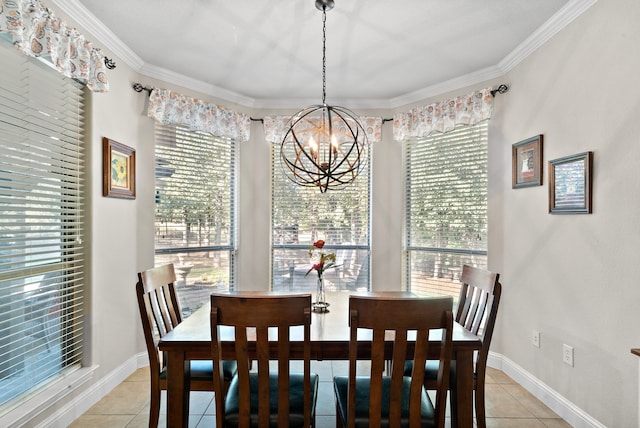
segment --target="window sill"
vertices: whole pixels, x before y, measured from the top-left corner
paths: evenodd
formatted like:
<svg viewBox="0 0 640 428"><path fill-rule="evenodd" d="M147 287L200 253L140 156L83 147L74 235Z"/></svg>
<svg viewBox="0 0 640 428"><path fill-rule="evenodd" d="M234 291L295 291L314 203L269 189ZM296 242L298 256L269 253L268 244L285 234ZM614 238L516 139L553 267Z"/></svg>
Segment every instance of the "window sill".
<svg viewBox="0 0 640 428"><path fill-rule="evenodd" d="M90 367L82 367L66 375L55 381L32 396L25 398L17 403L15 407L0 417L0 426L5 427L16 427L23 426L35 417L61 400L84 384L92 379L94 371L100 366L95 365Z"/></svg>

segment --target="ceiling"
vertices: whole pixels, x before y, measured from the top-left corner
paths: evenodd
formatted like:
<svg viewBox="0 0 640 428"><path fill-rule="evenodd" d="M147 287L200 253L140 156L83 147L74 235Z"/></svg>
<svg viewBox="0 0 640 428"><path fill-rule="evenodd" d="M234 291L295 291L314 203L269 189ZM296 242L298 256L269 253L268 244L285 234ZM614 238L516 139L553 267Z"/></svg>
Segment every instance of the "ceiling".
<svg viewBox="0 0 640 428"><path fill-rule="evenodd" d="M226 1L218 0L51 0L54 4L95 35L94 45L104 47L143 75L164 80L245 106L261 108L295 107L320 103L322 96L322 12L316 9L313 0L283 0L275 1L241 0ZM396 107L441 93L501 76L598 0L336 0L334 9L327 12L326 102L352 107Z"/></svg>

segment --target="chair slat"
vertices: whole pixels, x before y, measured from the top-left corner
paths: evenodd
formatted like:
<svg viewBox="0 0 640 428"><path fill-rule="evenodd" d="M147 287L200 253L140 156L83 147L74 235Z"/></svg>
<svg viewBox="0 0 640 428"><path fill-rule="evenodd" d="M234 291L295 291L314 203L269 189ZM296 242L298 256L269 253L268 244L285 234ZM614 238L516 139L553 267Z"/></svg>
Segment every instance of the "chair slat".
<svg viewBox="0 0 640 428"><path fill-rule="evenodd" d="M341 403L346 402L346 415L342 414L343 405L337 405L338 421L344 421L348 427L354 427L356 417L361 418L368 413L368 427L389 426L400 426L402 420L409 419L409 427L419 427L427 416L421 414L422 403L429 399L423 391L424 367L428 351L429 330L442 328L445 333L442 348L441 363L447 370L447 376L439 376L438 382L441 386L437 393L438 397L446 394L448 383L448 371L451 357L452 301L450 297L428 298L414 298L392 297L394 294L376 293L376 296L350 296L349 304L350 312L350 338L348 387L344 397L342 392L343 378L336 378L336 399ZM372 339L369 344L371 351L371 369L365 385L362 378L356 379L357 352L358 346L366 346L363 340L358 341L357 332L358 328L371 330ZM439 427L444 427L446 401L439 399L440 407L435 409L435 416L429 423ZM406 359L417 361L422 366L414 369L418 377L405 378L402 369ZM369 403L367 408L362 408L361 399L355 398L364 392L356 390L356 383L361 388L368 388ZM388 331L394 334L393 348L390 356L385 354L385 336ZM409 353L408 339L410 331L416 333L416 338L413 353ZM391 373L383 373L385 358L391 358ZM407 403L403 392L407 387L409 391Z"/></svg>
<svg viewBox="0 0 640 428"><path fill-rule="evenodd" d="M392 423L399 424L401 420L402 390L402 385L404 378L404 370L400 366L400 364L392 364L398 361L403 361L406 359L407 351L407 331L403 330L395 332L392 361L391 378L391 387L389 419ZM412 406L414 403L412 400Z"/></svg>
<svg viewBox="0 0 640 428"><path fill-rule="evenodd" d="M484 320L488 305L489 294L482 290L478 289L477 303L473 319L472 319L468 329L473 333L477 335L479 332Z"/></svg>
<svg viewBox="0 0 640 428"><path fill-rule="evenodd" d="M175 298L175 294L172 283L170 283L160 289L162 295L162 299L165 303L167 309L168 321L171 325L171 329L179 324L181 318L177 309L178 303Z"/></svg>
<svg viewBox="0 0 640 428"><path fill-rule="evenodd" d="M311 295L276 295L253 292L211 295L211 325L213 342L213 331L221 326L231 326L235 328L236 358L243 356L244 361L238 360L237 391L232 383L229 394L239 394L237 420L225 405L216 405L216 410L221 409L216 418L218 426L229 426L237 422L239 426L249 426L250 420L257 421L258 426L272 426L275 422L278 427L288 427L293 417L299 420L300 415L292 415L292 409L301 409L304 426L311 427L315 416L315 391L312 395L310 366L311 350L310 345ZM292 396L299 397L298 391L291 391L291 382L300 382L298 373L294 374L290 372L291 339L290 328L295 326L303 326L304 330L304 371L302 375L303 403L298 402L294 405L291 400ZM253 343L248 342L247 327L255 331L255 354L247 354L246 349L252 349ZM250 373L249 359L257 360L257 373ZM277 360L277 373L270 372L270 360ZM257 388L257 400L251 401L251 387ZM212 344L214 363L222 357L213 351L217 348ZM317 375L313 375L313 382L317 386ZM277 333L277 342L274 346L274 333Z"/></svg>
<svg viewBox="0 0 640 428"><path fill-rule="evenodd" d="M470 290L468 284L463 282L461 286L459 297L458 305L458 309L456 315L456 321L462 325L464 325L468 315L471 302L471 295L469 295L473 293L473 290Z"/></svg>
<svg viewBox="0 0 640 428"><path fill-rule="evenodd" d="M290 367L289 363L290 349L290 331L289 327L283 326L278 326L278 386L279 390L278 399L278 426L289 426L290 386Z"/></svg>

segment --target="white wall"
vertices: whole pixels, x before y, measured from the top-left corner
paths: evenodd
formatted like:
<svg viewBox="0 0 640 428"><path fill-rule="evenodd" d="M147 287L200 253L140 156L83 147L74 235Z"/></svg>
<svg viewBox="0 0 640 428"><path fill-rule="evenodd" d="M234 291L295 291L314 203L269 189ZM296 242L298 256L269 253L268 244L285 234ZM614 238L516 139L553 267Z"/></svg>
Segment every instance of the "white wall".
<svg viewBox="0 0 640 428"><path fill-rule="evenodd" d="M94 94L91 105L90 126L88 134L90 166L88 172L89 183L87 187L91 222L90 237L91 252L90 297L86 303L91 309L91 362L100 364L102 373L107 373L138 350L137 335L122 332L136 333L137 329L132 321L139 317L135 297L135 273L139 267L138 258L145 259L137 244L145 242L139 240L139 226L144 226L143 222L138 221L138 212L145 209L145 201L149 200L144 191L150 185L142 179L137 184L137 197L135 201L122 199L106 198L102 196L102 138L107 137L136 149L138 177L144 177L153 166L152 157L153 141L140 137L144 123L134 118L140 116L142 100L134 91L126 89L134 74L123 67L109 74L111 91L105 94ZM146 204L146 209L153 212L153 207Z"/></svg>
<svg viewBox="0 0 640 428"><path fill-rule="evenodd" d="M638 361L628 350L640 345L637 304L640 300L638 250L640 202L636 189L640 187L640 169L637 165L640 129L640 86L637 79L640 62L640 4L634 0L602 0L501 79L471 89L505 81L512 87L507 94L498 96L490 128L489 169L489 268L501 272L504 289L492 350L515 363L609 428L638 426ZM90 222L90 273L88 279L88 363L98 365L94 383L110 384L105 379L119 372L144 349L134 291L137 272L153 265L153 168L153 122L145 116L146 96L130 89L134 81L171 89L242 111L240 107L136 74L115 56L118 68L108 73L112 90L107 93L90 96L87 202ZM244 289L267 289L269 276L270 156L260 123L253 122L251 140L240 147L238 288ZM383 141L373 146L372 248L372 289L396 289L401 286L402 224L402 178L401 145L392 141L391 122L383 126ZM594 151L594 213L590 215L551 215L547 213L547 160L589 150ZM137 199L133 201L101 197L102 139L104 135L137 150ZM544 134L544 186L511 190L511 144L540 133ZM563 342L575 348L575 368L563 365L560 351ZM541 348L531 346L531 331L541 331ZM68 404L86 392L90 385L62 402ZM390 118L394 112L358 112ZM259 118L273 111L244 111ZM464 87L454 95L468 92Z"/></svg>
<svg viewBox="0 0 640 428"><path fill-rule="evenodd" d="M498 109L491 121L490 240L490 266L500 272L504 288L493 350L508 358L608 427L638 427L638 360L629 351L640 342L638 303L640 299L638 250L640 234L640 169L638 165L640 154L640 85L638 81L640 62L640 3L634 0L618 0L599 2L505 76L511 87L509 92L496 100ZM546 161L586 151L594 151L593 215L548 215L548 168ZM544 134L544 178L542 187L511 190L511 144L537 134ZM562 343L575 347L574 368L561 363ZM540 349L531 346L532 330L541 331Z"/></svg>

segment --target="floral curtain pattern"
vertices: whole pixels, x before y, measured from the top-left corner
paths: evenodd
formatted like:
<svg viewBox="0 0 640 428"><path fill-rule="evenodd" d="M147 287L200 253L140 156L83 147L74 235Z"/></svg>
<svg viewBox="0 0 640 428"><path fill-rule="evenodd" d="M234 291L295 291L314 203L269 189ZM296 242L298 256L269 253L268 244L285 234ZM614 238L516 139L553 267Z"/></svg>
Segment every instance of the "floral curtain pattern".
<svg viewBox="0 0 640 428"><path fill-rule="evenodd" d="M270 143L281 143L286 132L290 116L278 116L274 117L263 117L264 126L265 140ZM359 120L365 131L367 138L370 143L375 143L381 141L382 118L378 117L358 117Z"/></svg>
<svg viewBox="0 0 640 428"><path fill-rule="evenodd" d="M161 123L167 125L181 124L189 126L191 130L208 132L216 136L230 138L240 141L248 141L250 136L250 119L247 115L233 111L217 105L208 103L201 100L185 96L166 89L154 89L150 96L147 116Z"/></svg>
<svg viewBox="0 0 640 428"><path fill-rule="evenodd" d="M93 92L107 92L109 88L104 61L104 56L101 50L93 47L78 31L57 18L51 10L43 6L39 0L0 0L0 33L6 33L11 36L12 42L18 50L29 56L36 57L45 57L49 56L55 68L66 77L83 80Z"/></svg>
<svg viewBox="0 0 640 428"><path fill-rule="evenodd" d="M425 137L434 132L444 133L452 130L459 125L474 125L491 117L493 106L493 98L490 87L451 99L415 108L406 113L399 113L394 115L393 130L394 141L402 141L408 138L418 138Z"/></svg>

